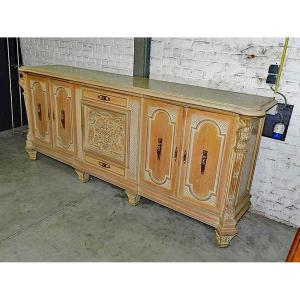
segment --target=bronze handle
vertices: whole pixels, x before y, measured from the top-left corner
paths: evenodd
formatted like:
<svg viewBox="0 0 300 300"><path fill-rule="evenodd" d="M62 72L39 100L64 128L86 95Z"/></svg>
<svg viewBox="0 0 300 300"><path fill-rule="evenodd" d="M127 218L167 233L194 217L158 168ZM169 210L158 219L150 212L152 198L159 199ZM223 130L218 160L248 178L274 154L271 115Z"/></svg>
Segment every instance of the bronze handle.
<svg viewBox="0 0 300 300"><path fill-rule="evenodd" d="M106 163L100 161L99 164L101 167L106 168L110 168L110 165Z"/></svg>
<svg viewBox="0 0 300 300"><path fill-rule="evenodd" d="M64 129L65 127L65 111L63 110L61 110L61 122Z"/></svg>
<svg viewBox="0 0 300 300"><path fill-rule="evenodd" d="M177 160L178 150L177 146L175 149L174 156L175 162Z"/></svg>
<svg viewBox="0 0 300 300"><path fill-rule="evenodd" d="M157 160L161 160L160 159L162 148L162 140L163 142L162 138L158 138L157 151Z"/></svg>
<svg viewBox="0 0 300 300"><path fill-rule="evenodd" d="M41 112L42 112L41 106L40 102L37 106L37 111L40 122L42 120L42 116Z"/></svg>
<svg viewBox="0 0 300 300"><path fill-rule="evenodd" d="M101 100L106 101L110 101L110 97L102 95L98 95L98 99Z"/></svg>
<svg viewBox="0 0 300 300"><path fill-rule="evenodd" d="M208 151L207 150L203 150L202 154L201 163L201 174L204 175L206 164L208 155Z"/></svg>
<svg viewBox="0 0 300 300"><path fill-rule="evenodd" d="M185 149L183 157L183 162L185 165L187 157L187 152Z"/></svg>

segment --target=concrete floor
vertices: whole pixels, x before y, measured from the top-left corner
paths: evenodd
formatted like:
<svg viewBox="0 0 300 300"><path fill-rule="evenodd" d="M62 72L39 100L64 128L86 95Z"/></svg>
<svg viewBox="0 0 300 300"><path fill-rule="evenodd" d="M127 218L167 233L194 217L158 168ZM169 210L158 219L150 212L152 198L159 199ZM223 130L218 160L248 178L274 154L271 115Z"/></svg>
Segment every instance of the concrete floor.
<svg viewBox="0 0 300 300"><path fill-rule="evenodd" d="M239 235L232 240L230 247L223 249L217 248L214 241L214 232L213 228L145 199L136 207L130 207L123 190L95 178L85 184L80 183L72 168L40 154L37 161L29 161L24 149L25 141L24 136L1 136L0 141L0 261L169 261L212 261L284 261L296 230L290 227L248 212L238 225Z"/></svg>

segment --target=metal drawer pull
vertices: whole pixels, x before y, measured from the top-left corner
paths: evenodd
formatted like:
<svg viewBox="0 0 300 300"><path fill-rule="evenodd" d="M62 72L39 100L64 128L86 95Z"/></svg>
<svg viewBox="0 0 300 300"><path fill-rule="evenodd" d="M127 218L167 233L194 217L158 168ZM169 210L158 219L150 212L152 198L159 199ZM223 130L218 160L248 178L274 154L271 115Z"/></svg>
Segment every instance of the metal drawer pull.
<svg viewBox="0 0 300 300"><path fill-rule="evenodd" d="M206 164L208 155L208 151L207 150L203 150L202 154L201 163L201 174L204 175Z"/></svg>
<svg viewBox="0 0 300 300"><path fill-rule="evenodd" d="M101 100L106 101L110 101L110 97L102 95L98 95L98 99Z"/></svg>
<svg viewBox="0 0 300 300"><path fill-rule="evenodd" d="M110 168L110 165L106 163L100 161L99 164L101 167L106 168Z"/></svg>
<svg viewBox="0 0 300 300"><path fill-rule="evenodd" d="M160 160L162 148L162 140L163 142L162 138L158 138L157 151L157 160Z"/></svg>
<svg viewBox="0 0 300 300"><path fill-rule="evenodd" d="M61 122L64 129L65 127L65 111L63 110L61 110Z"/></svg>
<svg viewBox="0 0 300 300"><path fill-rule="evenodd" d="M183 157L183 162L185 165L187 157L187 152L185 149Z"/></svg>
<svg viewBox="0 0 300 300"><path fill-rule="evenodd" d="M174 156L175 162L177 160L178 150L177 146L175 149Z"/></svg>
<svg viewBox="0 0 300 300"><path fill-rule="evenodd" d="M40 122L42 120L42 116L41 111L42 111L41 106L40 102L37 106L37 111Z"/></svg>

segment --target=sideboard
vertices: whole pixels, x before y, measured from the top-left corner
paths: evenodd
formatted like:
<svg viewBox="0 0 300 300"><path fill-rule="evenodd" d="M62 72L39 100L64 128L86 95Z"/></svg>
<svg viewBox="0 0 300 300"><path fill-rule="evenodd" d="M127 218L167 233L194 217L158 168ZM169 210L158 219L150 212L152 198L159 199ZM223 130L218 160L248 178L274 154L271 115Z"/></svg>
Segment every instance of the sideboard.
<svg viewBox="0 0 300 300"><path fill-rule="evenodd" d="M250 206L250 189L266 111L277 103L271 98L263 97L148 79L57 65L48 66L20 67L20 84L23 90L28 120L28 129L26 149L31 160L35 160L39 152L72 166L75 170L81 182L87 182L91 175L125 189L130 205L138 205L140 195L207 224L215 228L216 240L219 247L226 247L237 233L236 224Z"/></svg>

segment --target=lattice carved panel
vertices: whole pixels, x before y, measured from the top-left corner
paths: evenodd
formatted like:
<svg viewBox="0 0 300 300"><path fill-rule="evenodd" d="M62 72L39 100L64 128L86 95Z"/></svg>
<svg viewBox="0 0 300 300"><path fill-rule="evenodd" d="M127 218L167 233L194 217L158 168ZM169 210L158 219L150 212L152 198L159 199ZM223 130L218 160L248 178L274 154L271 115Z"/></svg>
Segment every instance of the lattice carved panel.
<svg viewBox="0 0 300 300"><path fill-rule="evenodd" d="M137 100L134 100L130 99L129 104L128 103L130 110L130 126L129 157L129 162L127 172L128 179L129 178L136 180L137 178L137 168L138 146L138 137L139 129L138 124L139 124L138 120L139 114L139 105Z"/></svg>
<svg viewBox="0 0 300 300"><path fill-rule="evenodd" d="M86 125L87 127L85 133L85 145L88 150L92 150L98 154L103 155L114 160L124 163L126 159L127 137L126 135L127 131L127 113L120 113L115 111L91 107L86 106Z"/></svg>

